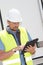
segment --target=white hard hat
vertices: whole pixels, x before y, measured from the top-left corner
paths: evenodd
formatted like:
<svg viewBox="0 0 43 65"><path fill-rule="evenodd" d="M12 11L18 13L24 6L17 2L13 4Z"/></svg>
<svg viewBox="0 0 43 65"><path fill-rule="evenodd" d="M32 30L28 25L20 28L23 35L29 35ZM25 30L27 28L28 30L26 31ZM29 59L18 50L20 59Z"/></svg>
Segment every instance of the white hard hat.
<svg viewBox="0 0 43 65"><path fill-rule="evenodd" d="M8 20L11 22L22 22L22 18L20 13L19 10L12 8L14 9L9 10L7 17L7 21Z"/></svg>

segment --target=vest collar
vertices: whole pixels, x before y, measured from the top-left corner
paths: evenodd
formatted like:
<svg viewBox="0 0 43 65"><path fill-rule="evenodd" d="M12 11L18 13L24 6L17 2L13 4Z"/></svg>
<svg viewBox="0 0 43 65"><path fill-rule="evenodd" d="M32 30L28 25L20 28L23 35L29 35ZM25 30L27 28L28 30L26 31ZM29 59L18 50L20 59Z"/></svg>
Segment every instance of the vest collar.
<svg viewBox="0 0 43 65"><path fill-rule="evenodd" d="M12 31L8 25L6 29L9 34L13 34L12 33L16 34L19 30L20 29L16 30L16 32L13 31L13 29Z"/></svg>

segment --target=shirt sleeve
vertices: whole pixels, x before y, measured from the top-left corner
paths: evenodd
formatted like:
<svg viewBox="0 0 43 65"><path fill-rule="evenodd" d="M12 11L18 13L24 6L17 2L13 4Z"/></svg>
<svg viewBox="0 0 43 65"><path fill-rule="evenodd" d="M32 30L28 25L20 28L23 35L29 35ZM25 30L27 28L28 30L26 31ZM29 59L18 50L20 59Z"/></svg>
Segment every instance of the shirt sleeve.
<svg viewBox="0 0 43 65"><path fill-rule="evenodd" d="M2 42L0 38L0 50L5 50L4 44Z"/></svg>
<svg viewBox="0 0 43 65"><path fill-rule="evenodd" d="M27 32L29 40L30 42L32 39L30 35L29 32Z"/></svg>

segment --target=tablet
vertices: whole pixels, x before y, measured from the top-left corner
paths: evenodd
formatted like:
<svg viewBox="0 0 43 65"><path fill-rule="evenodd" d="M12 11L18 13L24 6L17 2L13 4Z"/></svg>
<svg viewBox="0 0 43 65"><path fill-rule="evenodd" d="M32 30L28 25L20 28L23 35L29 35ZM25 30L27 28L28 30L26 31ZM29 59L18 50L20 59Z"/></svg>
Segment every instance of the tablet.
<svg viewBox="0 0 43 65"><path fill-rule="evenodd" d="M23 51L26 49L24 48L28 48L26 47L31 45L32 47L36 44L37 46L38 38L37 38L35 39L34 39L30 41L27 42L24 47Z"/></svg>

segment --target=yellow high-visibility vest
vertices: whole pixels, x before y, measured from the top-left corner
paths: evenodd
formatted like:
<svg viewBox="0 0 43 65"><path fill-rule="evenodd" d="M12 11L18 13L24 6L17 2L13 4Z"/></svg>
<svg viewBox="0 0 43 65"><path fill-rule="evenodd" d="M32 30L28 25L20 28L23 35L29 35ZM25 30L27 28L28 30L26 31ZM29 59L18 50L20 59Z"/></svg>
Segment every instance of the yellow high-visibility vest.
<svg viewBox="0 0 43 65"><path fill-rule="evenodd" d="M7 52L16 47L17 47L17 44L13 36L11 35L13 34L9 34L6 30L4 30L0 32L0 37L5 47L5 52ZM21 65L20 57L19 52L18 50L17 52L15 52L12 56L5 60L3 60L3 64L6 65ZM25 29L21 27L19 27L20 33L20 39L22 46L24 43L25 45L28 40L29 42L29 39L27 33ZM28 52L27 52L23 55L25 55L25 57L27 65L33 65L32 58L31 59L31 54Z"/></svg>

